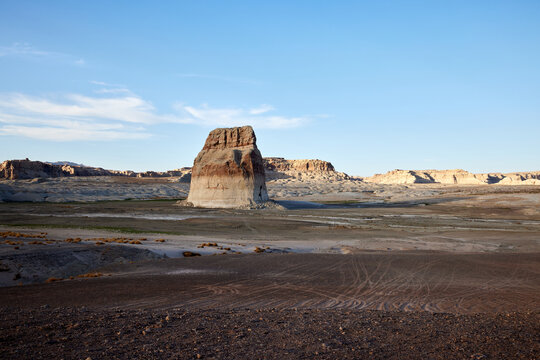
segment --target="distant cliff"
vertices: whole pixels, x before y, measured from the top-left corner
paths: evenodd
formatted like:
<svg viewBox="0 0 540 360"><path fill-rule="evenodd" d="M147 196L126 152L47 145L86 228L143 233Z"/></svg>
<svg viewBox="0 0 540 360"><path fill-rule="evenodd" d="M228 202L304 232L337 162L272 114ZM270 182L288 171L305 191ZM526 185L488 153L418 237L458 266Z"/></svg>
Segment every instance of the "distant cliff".
<svg viewBox="0 0 540 360"><path fill-rule="evenodd" d="M78 165L58 164L36 161L32 161L28 159L22 160L6 160L0 164L0 179L8 179L12 180L19 179L47 178L56 177L98 176L116 176L139 177L170 177L175 176L179 177L185 181L189 182L190 176L190 168L185 168L167 171L168 172L155 172L151 171L138 173L130 170L125 171L111 170L100 168Z"/></svg>
<svg viewBox="0 0 540 360"><path fill-rule="evenodd" d="M264 165L266 170L283 172L284 171L312 172L334 172L335 170L333 166L330 162L325 161L316 159L312 160L287 160L283 158L277 157L267 157L263 159Z"/></svg>
<svg viewBox="0 0 540 360"><path fill-rule="evenodd" d="M301 180L319 180L323 181L342 180L347 180L350 178L347 174L335 171L334 167L330 162L317 159L289 160L278 157L267 157L263 159L267 180L293 178Z"/></svg>
<svg viewBox="0 0 540 360"><path fill-rule="evenodd" d="M453 170L396 170L390 171L384 174L378 174L362 179L366 182L384 184L444 184L467 185L484 185L488 184L509 185L540 185L540 171L536 172L530 172L510 173L506 174L500 173L474 174L461 169Z"/></svg>
<svg viewBox="0 0 540 360"><path fill-rule="evenodd" d="M540 171L504 173L485 173L475 174L461 169L447 170L402 170L398 169L369 177L361 178L364 182L382 184L443 184L466 185L540 185ZM25 159L26 160L7 160L0 164L0 179L24 179L62 177L93 176L121 176L145 178L177 177L180 182L191 182L191 168L187 167L163 172L150 171L142 172L110 170L64 162L55 164ZM326 181L359 180L360 178L351 178L347 174L335 171L334 167L330 162L316 159L310 160L289 160L277 157L263 158L266 180L291 179L314 181Z"/></svg>

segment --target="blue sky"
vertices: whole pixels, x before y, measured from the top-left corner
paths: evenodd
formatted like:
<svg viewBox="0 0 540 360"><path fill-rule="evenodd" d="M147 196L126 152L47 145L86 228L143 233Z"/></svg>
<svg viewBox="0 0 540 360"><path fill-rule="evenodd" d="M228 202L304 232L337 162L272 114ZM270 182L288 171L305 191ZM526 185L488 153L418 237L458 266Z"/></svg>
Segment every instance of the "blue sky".
<svg viewBox="0 0 540 360"><path fill-rule="evenodd" d="M278 156L291 159L316 158L331 161L338 170L357 175L369 175L395 169L440 169L461 168L474 172L540 170L540 1L194 1L0 1L0 159L25 158L47 161L65 160L113 169L164 170L191 165L211 128L253 124L263 156Z"/></svg>

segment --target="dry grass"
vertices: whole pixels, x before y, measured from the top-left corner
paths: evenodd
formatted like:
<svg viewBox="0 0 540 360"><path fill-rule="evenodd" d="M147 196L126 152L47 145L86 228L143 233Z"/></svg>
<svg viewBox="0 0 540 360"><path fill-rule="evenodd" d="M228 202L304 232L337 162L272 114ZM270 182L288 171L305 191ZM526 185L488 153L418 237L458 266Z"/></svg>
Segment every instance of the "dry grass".
<svg viewBox="0 0 540 360"><path fill-rule="evenodd" d="M94 273L89 273L78 275L77 278L95 278L103 276L103 273L97 272L92 272Z"/></svg>
<svg viewBox="0 0 540 360"><path fill-rule="evenodd" d="M198 248L211 247L218 247L218 243L214 243L216 242L212 243L203 243L197 246Z"/></svg>
<svg viewBox="0 0 540 360"><path fill-rule="evenodd" d="M47 235L47 233L43 232L42 232L38 234L29 234L17 232L7 231L3 231L5 232L0 232L0 237L1 235L4 239L8 237L23 238L40 238L44 239Z"/></svg>
<svg viewBox="0 0 540 360"><path fill-rule="evenodd" d="M144 238L134 239L135 238L120 237L106 238L100 237L98 238L92 238L84 239L85 241L94 241L98 245L102 245L106 243L110 243L129 244L138 244L136 245L142 244L142 241L146 241L148 239ZM79 238L68 238L63 241L71 243L79 243L84 240ZM163 241L164 243L165 239L158 239Z"/></svg>
<svg viewBox="0 0 540 360"><path fill-rule="evenodd" d="M183 252L183 256L186 257L192 257L201 256L201 254L193 252L188 251L184 251L186 252Z"/></svg>
<svg viewBox="0 0 540 360"><path fill-rule="evenodd" d="M63 280L63 278L59 278L51 277L49 278L44 282L49 283L50 283Z"/></svg>
<svg viewBox="0 0 540 360"><path fill-rule="evenodd" d="M25 243L22 241L5 240L4 241L3 243L9 245L22 245Z"/></svg>

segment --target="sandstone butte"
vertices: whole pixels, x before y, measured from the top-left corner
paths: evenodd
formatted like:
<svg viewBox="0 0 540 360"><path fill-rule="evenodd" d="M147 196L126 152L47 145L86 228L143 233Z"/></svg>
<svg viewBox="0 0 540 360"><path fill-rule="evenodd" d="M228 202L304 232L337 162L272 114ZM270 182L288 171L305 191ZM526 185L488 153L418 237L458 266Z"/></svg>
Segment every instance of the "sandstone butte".
<svg viewBox="0 0 540 360"><path fill-rule="evenodd" d="M256 145L256 136L251 126L230 128L219 128L210 132L203 148L195 159L192 169L190 192L185 204L199 207L224 208L254 207L269 200L265 181L265 171L262 157Z"/></svg>

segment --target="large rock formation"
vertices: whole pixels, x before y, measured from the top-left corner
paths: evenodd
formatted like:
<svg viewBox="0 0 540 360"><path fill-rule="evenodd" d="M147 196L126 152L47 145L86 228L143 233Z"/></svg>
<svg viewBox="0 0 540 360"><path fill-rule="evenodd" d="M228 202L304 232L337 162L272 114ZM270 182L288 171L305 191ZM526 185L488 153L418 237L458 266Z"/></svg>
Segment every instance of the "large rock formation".
<svg viewBox="0 0 540 360"><path fill-rule="evenodd" d="M211 131L203 148L194 161L192 172L190 192L186 202L191 205L201 207L224 208L251 207L269 200L265 182L265 172L262 157L257 147L255 134L251 126L231 128L221 128Z"/></svg>

